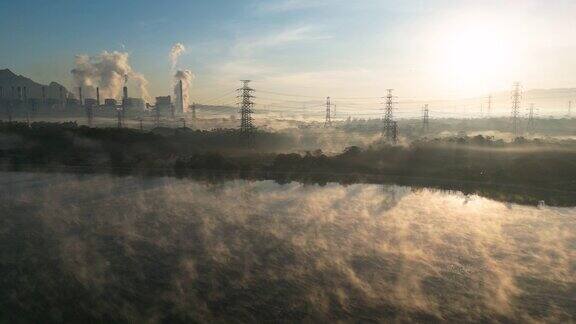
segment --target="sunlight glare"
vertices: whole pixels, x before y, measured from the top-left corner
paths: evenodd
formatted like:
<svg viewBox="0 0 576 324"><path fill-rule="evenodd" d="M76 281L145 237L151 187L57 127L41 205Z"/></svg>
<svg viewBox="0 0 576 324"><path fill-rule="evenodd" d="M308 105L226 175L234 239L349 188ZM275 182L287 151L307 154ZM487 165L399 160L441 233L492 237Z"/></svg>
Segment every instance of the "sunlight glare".
<svg viewBox="0 0 576 324"><path fill-rule="evenodd" d="M442 80L446 82L446 86L452 91L467 95L480 93L501 86L510 82L515 56L512 41L504 27L485 21L481 22L473 21L454 23L443 29L441 35L435 39L439 40L435 45L434 63L437 68Z"/></svg>

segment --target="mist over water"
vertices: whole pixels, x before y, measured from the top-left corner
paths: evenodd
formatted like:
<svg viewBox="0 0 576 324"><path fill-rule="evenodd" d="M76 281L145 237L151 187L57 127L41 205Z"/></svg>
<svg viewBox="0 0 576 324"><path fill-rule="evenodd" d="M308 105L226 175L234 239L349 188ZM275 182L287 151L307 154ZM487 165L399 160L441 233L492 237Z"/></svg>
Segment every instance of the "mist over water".
<svg viewBox="0 0 576 324"><path fill-rule="evenodd" d="M450 192L385 185L326 185L278 184L272 181L233 181L210 183L185 179L15 173L0 173L0 301L0 321L82 321L93 320L143 322L288 321L413 321L442 320L457 322L509 321L528 322L568 322L576 320L576 208L525 207Z"/></svg>

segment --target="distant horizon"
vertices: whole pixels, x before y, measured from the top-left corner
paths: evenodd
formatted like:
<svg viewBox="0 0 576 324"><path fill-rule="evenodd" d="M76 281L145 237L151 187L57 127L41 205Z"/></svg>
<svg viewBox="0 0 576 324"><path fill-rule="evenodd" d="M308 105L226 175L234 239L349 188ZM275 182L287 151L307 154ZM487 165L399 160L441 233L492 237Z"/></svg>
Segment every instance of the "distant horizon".
<svg viewBox="0 0 576 324"><path fill-rule="evenodd" d="M439 97L435 98L431 97L425 98L419 98L409 97L405 100L406 102L421 101L462 101L483 98L489 95L501 95L510 93L509 89L498 89L488 93L465 97L451 98L443 98ZM41 82L28 75L21 74L7 67L0 67L0 71L6 70L11 72L17 76L27 78L37 83L48 86L51 83L56 83L65 87L69 91L74 94L74 91L78 86L71 83L55 79ZM537 88L523 89L523 92L552 91L576 91L576 86L572 87L564 87L542 88ZM159 94L152 97L166 96L174 94L169 93L165 94ZM370 98L383 98L383 96L374 96ZM257 83L259 80L251 80L249 81ZM331 98L339 99L336 96ZM323 98L325 97L319 96L317 98ZM298 95L294 94L285 94L288 95ZM238 80L239 83L242 80ZM142 98L139 95L138 98ZM522 82L520 82L521 86Z"/></svg>

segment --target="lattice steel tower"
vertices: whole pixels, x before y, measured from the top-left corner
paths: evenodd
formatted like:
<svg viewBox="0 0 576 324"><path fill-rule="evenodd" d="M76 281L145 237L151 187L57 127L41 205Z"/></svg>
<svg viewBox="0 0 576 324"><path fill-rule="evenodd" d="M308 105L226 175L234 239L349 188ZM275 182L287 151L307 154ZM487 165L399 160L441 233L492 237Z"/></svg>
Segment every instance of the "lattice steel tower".
<svg viewBox="0 0 576 324"><path fill-rule="evenodd" d="M522 95L521 92L521 86L519 82L515 82L513 86L512 93L512 131L515 136L520 136L520 120L519 116L520 112L520 104Z"/></svg>
<svg viewBox="0 0 576 324"><path fill-rule="evenodd" d="M395 144L397 141L398 133L398 129L397 125L394 121L393 116L393 108L394 102L393 89L387 89L388 95L384 98L386 99L384 121L383 136L387 142Z"/></svg>
<svg viewBox="0 0 576 324"><path fill-rule="evenodd" d="M326 100L326 114L324 127L326 128L332 126L331 117L331 104L330 97L327 97Z"/></svg>
<svg viewBox="0 0 576 324"><path fill-rule="evenodd" d="M532 134L535 132L536 128L535 118L534 113L534 104L531 104L530 106L528 118L528 122L527 129L528 127L528 132Z"/></svg>
<svg viewBox="0 0 576 324"><path fill-rule="evenodd" d="M88 127L93 127L93 122L94 118L93 109L92 105L86 105L85 109L86 111L87 117L87 121Z"/></svg>
<svg viewBox="0 0 576 324"><path fill-rule="evenodd" d="M238 95L241 118L240 130L242 138L251 140L254 138L254 134L255 128L253 124L253 120L252 116L254 104L252 100L254 98L253 94L255 90L249 86L250 80L241 80L242 84L242 87L238 89L239 95Z"/></svg>
<svg viewBox="0 0 576 324"><path fill-rule="evenodd" d="M429 132L429 107L427 103L423 108L422 123L422 129L425 134Z"/></svg>

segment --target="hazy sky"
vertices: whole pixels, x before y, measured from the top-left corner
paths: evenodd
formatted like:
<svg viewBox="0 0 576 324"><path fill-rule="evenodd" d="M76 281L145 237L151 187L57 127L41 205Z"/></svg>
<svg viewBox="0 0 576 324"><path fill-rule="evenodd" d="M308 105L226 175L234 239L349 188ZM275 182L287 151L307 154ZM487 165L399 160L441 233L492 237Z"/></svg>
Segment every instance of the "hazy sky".
<svg viewBox="0 0 576 324"><path fill-rule="evenodd" d="M278 0L142 1L5 0L0 3L0 65L43 82L56 80L71 85L70 73L76 53L93 55L106 51L129 51L132 67L149 79L151 95L170 94L171 74L168 52L174 43L181 42L189 49L181 58L178 67L192 70L196 76L192 92L193 100L211 97L235 89L239 79L251 78L256 89L315 96L384 96L386 88L394 88L400 98L458 97L482 95L493 90L508 90L513 81L522 81L526 88L576 87L576 1L492 1Z"/></svg>

